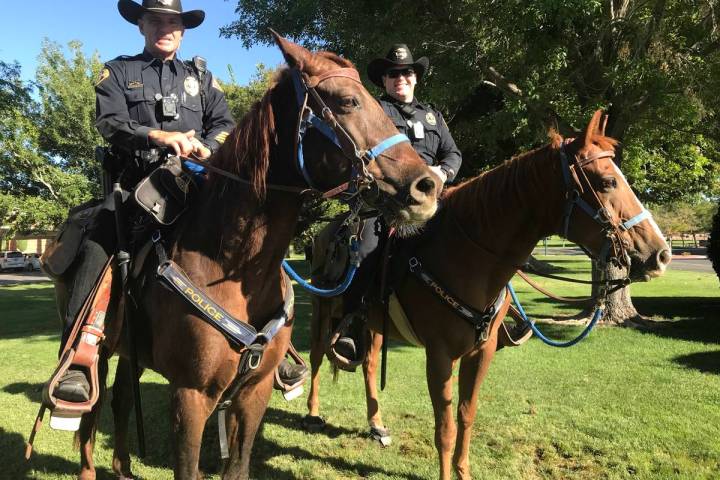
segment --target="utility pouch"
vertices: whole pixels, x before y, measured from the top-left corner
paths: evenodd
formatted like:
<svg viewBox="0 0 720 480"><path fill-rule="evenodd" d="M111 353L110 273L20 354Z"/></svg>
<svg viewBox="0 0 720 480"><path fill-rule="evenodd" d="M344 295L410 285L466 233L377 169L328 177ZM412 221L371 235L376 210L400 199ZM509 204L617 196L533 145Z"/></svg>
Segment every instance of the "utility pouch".
<svg viewBox="0 0 720 480"><path fill-rule="evenodd" d="M91 200L71 210L67 219L60 229L55 239L42 256L41 261L42 269L51 277L58 278L67 270L74 261L86 236L91 229L97 216L105 207L101 200Z"/></svg>
<svg viewBox="0 0 720 480"><path fill-rule="evenodd" d="M187 208L189 197L195 187L192 175L183 170L179 158L171 155L165 163L139 182L134 191L134 198L137 205L153 217L158 224L166 226L173 224Z"/></svg>

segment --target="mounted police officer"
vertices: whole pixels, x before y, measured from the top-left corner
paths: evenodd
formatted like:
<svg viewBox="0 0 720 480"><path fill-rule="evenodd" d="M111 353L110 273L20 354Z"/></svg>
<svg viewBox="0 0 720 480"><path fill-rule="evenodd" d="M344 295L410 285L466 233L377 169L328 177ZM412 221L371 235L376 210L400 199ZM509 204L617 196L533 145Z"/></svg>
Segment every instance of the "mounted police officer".
<svg viewBox="0 0 720 480"><path fill-rule="evenodd" d="M422 103L415 97L415 88L428 69L429 61L427 56L414 60L410 50L406 44L394 44L389 50L384 58L376 58L368 64L367 73L370 80L385 91L378 101L385 112L393 121L398 130L409 138L413 147L440 179L443 184L454 180L462 163L462 156L453 139L441 112L429 104ZM378 247L384 226L379 218L370 218L364 221L359 238L359 254L363 262L349 290L344 296L344 315L353 315L362 309L362 302L376 271L376 267L381 253ZM354 338L358 338L357 321L352 329L355 334L340 337L335 345L335 350L347 359L356 360L357 352Z"/></svg>
<svg viewBox="0 0 720 480"><path fill-rule="evenodd" d="M182 61L177 54L186 29L195 28L203 22L206 13L201 10L183 11L181 0L143 0L142 5L129 0L119 0L117 9L125 20L138 26L145 43L143 52L134 56L121 56L105 64L96 84L96 128L111 147L113 161L105 161L105 170L111 170L112 181L120 181L124 189L132 190L138 182L160 164L165 152L184 157L193 156L204 160L218 149L235 126L220 84L206 68L204 59L196 57L191 61ZM95 222L101 226L94 229L84 243L74 271L69 302L65 315L64 344L79 312L108 258L115 250L116 242L112 214L104 211ZM78 403L87 400L89 388L84 372L69 370L55 389L55 397ZM306 369L283 362L279 374L291 384L299 376L306 375Z"/></svg>

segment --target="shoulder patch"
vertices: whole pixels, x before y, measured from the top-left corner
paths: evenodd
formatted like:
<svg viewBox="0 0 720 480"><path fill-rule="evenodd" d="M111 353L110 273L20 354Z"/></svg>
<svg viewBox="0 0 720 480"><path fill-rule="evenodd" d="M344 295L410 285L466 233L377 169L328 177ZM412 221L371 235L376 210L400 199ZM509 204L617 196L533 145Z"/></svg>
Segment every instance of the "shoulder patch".
<svg viewBox="0 0 720 480"><path fill-rule="evenodd" d="M110 76L110 70L106 67L104 68L103 68L98 77L96 80L95 84L96 88L98 86Z"/></svg>
<svg viewBox="0 0 720 480"><path fill-rule="evenodd" d="M216 89L221 92L224 92L220 84L216 78L214 76L212 79L212 87Z"/></svg>

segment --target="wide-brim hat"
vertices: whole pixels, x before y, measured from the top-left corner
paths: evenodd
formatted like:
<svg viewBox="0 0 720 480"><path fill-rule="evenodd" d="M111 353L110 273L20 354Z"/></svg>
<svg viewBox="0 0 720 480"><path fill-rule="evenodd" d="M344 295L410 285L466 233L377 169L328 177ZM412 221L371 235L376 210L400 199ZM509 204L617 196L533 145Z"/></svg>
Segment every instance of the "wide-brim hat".
<svg viewBox="0 0 720 480"><path fill-rule="evenodd" d="M181 16L182 22L185 28L190 29L197 27L204 21L205 16L205 12L201 10L194 10L183 12L181 0L143 0L142 5L130 0L118 0L118 9L122 17L129 22L137 25L139 19L144 13L149 12L172 14L177 14Z"/></svg>
<svg viewBox="0 0 720 480"><path fill-rule="evenodd" d="M384 88L382 77L388 70L395 69L412 67L416 74L417 79L419 82L429 66L429 59L426 57L422 57L415 61L409 48L404 44L394 44L390 49L384 58L376 58L369 63L367 69L367 73L370 80L379 87Z"/></svg>

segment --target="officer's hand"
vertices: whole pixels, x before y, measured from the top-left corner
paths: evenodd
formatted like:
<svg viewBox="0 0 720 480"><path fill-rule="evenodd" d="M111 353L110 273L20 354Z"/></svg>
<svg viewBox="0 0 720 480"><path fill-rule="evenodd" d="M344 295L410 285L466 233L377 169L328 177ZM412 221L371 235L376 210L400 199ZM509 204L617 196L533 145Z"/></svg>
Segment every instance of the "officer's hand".
<svg viewBox="0 0 720 480"><path fill-rule="evenodd" d="M159 146L167 147L173 150L176 155L186 157L190 155L194 150L193 145L191 140L194 139L195 131L191 130L187 132L167 132L160 130L152 130L148 135L149 140Z"/></svg>
<svg viewBox="0 0 720 480"><path fill-rule="evenodd" d="M209 158L212 152L203 144L196 138L192 137L191 142L193 145L193 155L198 158L202 160Z"/></svg>
<svg viewBox="0 0 720 480"><path fill-rule="evenodd" d="M441 181L441 185L445 185L444 184L447 180L447 174L442 170L440 166L431 166L430 169L435 175L439 177Z"/></svg>

